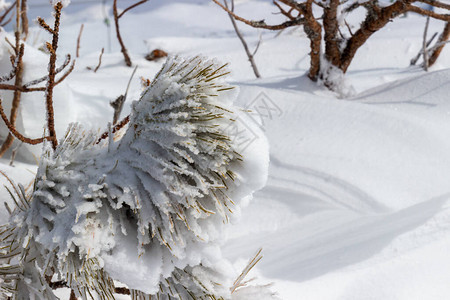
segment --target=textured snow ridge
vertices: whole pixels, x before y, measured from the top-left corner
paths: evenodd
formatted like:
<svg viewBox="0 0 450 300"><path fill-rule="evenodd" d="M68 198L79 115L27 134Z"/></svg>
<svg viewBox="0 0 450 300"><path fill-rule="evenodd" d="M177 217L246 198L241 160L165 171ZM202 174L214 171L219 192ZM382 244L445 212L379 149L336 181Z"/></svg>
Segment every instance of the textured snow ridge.
<svg viewBox="0 0 450 300"><path fill-rule="evenodd" d="M237 119L246 120L240 109L232 104L237 93L221 79L229 73L225 65L200 57L190 59L170 58L138 101L133 103L129 126L120 141L109 139L98 142L98 133L84 131L80 125L75 124L70 126L65 137L55 151L47 147L42 155L32 194L27 196L18 186L18 204L1 236L4 244L2 277L5 289L18 299L55 299L45 277L66 281L82 299L88 299L93 291L102 299L113 299L113 280L118 280L132 289L135 297L156 295L164 299L186 299L193 295L199 299L212 297L230 299L230 288L236 273L228 262L222 258L219 248L223 227L239 214L239 207L251 198L253 192L263 187L266 181L268 165L268 146L263 134L245 149L240 149L236 140L229 130L231 125L244 135L260 131L254 127L250 133ZM263 296L269 293L261 287L236 292L236 297L259 290ZM7 267L14 268L14 272L5 272Z"/></svg>

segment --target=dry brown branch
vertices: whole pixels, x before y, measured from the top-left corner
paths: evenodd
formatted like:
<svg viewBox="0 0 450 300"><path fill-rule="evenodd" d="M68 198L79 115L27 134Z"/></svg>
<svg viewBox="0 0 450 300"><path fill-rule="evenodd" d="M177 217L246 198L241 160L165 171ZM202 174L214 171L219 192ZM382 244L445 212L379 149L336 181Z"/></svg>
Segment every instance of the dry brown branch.
<svg viewBox="0 0 450 300"><path fill-rule="evenodd" d="M434 64L445 46L446 43L450 37L450 22L446 22L444 29L439 38L436 44L438 46L432 47L435 48L431 50L431 54L428 62L429 66L435 65Z"/></svg>
<svg viewBox="0 0 450 300"><path fill-rule="evenodd" d="M49 33L52 35L56 34L55 33L53 29L45 22L45 20L40 17L38 17L37 20L39 25Z"/></svg>
<svg viewBox="0 0 450 300"><path fill-rule="evenodd" d="M450 4L447 4L439 1L433 0L415 0L418 2L424 3L438 8L442 8L445 9L450 10Z"/></svg>
<svg viewBox="0 0 450 300"><path fill-rule="evenodd" d="M70 73L74 70L76 61L74 60L68 70L55 82L55 86L59 85L60 83L66 79L69 74L70 76Z"/></svg>
<svg viewBox="0 0 450 300"><path fill-rule="evenodd" d="M125 103L130 85L137 69L137 65L133 71L128 82L127 87L124 94L115 99L114 101L110 102L110 104L114 110L113 121L113 125L117 123L120 117L123 108L123 104Z"/></svg>
<svg viewBox="0 0 450 300"><path fill-rule="evenodd" d="M253 53L251 53L247 44L243 36L238 27L234 18L231 14L227 13L230 19L236 34L241 42L247 55L249 61L251 65L253 71L256 78L261 78L261 76L254 60L254 56L256 53L260 43L258 43L257 47ZM231 0L231 9L230 9L233 13L234 9L234 0ZM224 0L225 7L228 9L228 1Z"/></svg>
<svg viewBox="0 0 450 300"><path fill-rule="evenodd" d="M273 3L279 10L281 14L282 14L291 20L295 20L295 18L296 17L292 16L292 12L294 9L292 8L291 7L289 11L287 11L276 1L273 1Z"/></svg>
<svg viewBox="0 0 450 300"><path fill-rule="evenodd" d="M423 52L423 47L413 59L411 59L410 64L411 66L416 64L420 57L422 56ZM430 38L426 44L427 49L432 52L433 51L435 46L433 48L429 49L428 48L431 44L435 38L438 34L438 32L435 32L431 38Z"/></svg>
<svg viewBox="0 0 450 300"><path fill-rule="evenodd" d="M450 21L450 14L440 14L429 10L423 9L413 5L406 5L406 11L413 12L426 16L432 17L432 18L444 21Z"/></svg>
<svg viewBox="0 0 450 300"><path fill-rule="evenodd" d="M35 139L31 139L24 136L19 132L18 132L13 124L11 124L6 115L4 112L1 99L0 100L0 114L2 119L12 135L21 141L25 143L35 145L41 143L45 140L51 140L51 137L39 138Z"/></svg>
<svg viewBox="0 0 450 300"><path fill-rule="evenodd" d="M15 158L19 149L23 144L23 142L20 142L18 146L13 149L11 153L11 157L9 165L12 166L14 165Z"/></svg>
<svg viewBox="0 0 450 300"><path fill-rule="evenodd" d="M117 38L121 47L121 51L124 57L125 63L125 64L131 68L132 64L127 48L126 48L120 33L119 16L117 8L117 0L114 0L113 5L113 12ZM123 13L119 15L122 17Z"/></svg>
<svg viewBox="0 0 450 300"><path fill-rule="evenodd" d="M52 37L52 42L51 47L53 51L51 51L48 69L48 80L46 88L46 99L47 121L47 125L52 144L53 149L56 149L58 143L56 135L54 119L53 98L53 90L55 85L56 67L56 58L57 60L56 52L58 45L60 20L62 8L63 7L61 2L59 2L54 6L55 15L54 13L55 20L53 29L48 32L53 32Z"/></svg>
<svg viewBox="0 0 450 300"><path fill-rule="evenodd" d="M0 26L4 26L10 22L12 18L12 16L7 20L5 22L5 19L13 9L15 6L16 8L16 0L10 7L6 9L4 13L0 16Z"/></svg>
<svg viewBox="0 0 450 300"><path fill-rule="evenodd" d="M130 120L130 116L129 115L123 119L112 128L112 132L113 134L115 133L124 127ZM109 131L105 131L100 137L96 143L97 144L98 144L103 140L109 137Z"/></svg>
<svg viewBox="0 0 450 300"><path fill-rule="evenodd" d="M102 62L102 57L104 53L104 48L102 48L99 58L99 61L97 66L95 67L94 72L95 74L100 67Z"/></svg>
<svg viewBox="0 0 450 300"><path fill-rule="evenodd" d="M16 7L16 28L14 33L15 39L14 51L16 56L15 61L13 65L15 78L14 87L18 87L22 86L24 66L23 63L24 48L24 44L21 43L20 36L21 35L20 28L24 28L21 25L21 20L23 20L23 17L21 17L21 11L22 7L21 3L17 0L15 3ZM2 118L10 131L7 136L0 149L0 156L1 158L12 145L14 141L14 136L19 136L23 137L15 128L16 123L18 115L21 98L21 90L14 90L9 120L6 116L2 107Z"/></svg>
<svg viewBox="0 0 450 300"><path fill-rule="evenodd" d="M22 39L25 40L27 39L28 35L29 26L27 10L27 0L21 0L21 7L20 11L21 19L21 27Z"/></svg>
<svg viewBox="0 0 450 300"><path fill-rule="evenodd" d="M141 1L140 1L130 6L121 12L118 16L118 18L120 18L128 11L144 3L150 1L148 0L143 0Z"/></svg>
<svg viewBox="0 0 450 300"><path fill-rule="evenodd" d="M78 58L79 57L79 53L81 38L84 27L84 24L82 24L80 28L80 29L77 40L76 53L76 58Z"/></svg>
<svg viewBox="0 0 450 300"><path fill-rule="evenodd" d="M32 88L28 88L21 86L17 86L9 84L0 84L0 90L4 90L19 91L23 93L40 91L44 91L47 89L44 87Z"/></svg>
<svg viewBox="0 0 450 300"><path fill-rule="evenodd" d="M49 77L50 76L46 75L42 77L31 81L23 85L23 87L27 88L34 85L38 84L45 81L48 81ZM55 70L56 74L58 74L64 70L69 64L71 60L71 58L70 54L66 54L66 59L62 65Z"/></svg>
<svg viewBox="0 0 450 300"><path fill-rule="evenodd" d="M261 28L271 30L279 30L287 28L292 26L301 25L305 24L305 19L298 17L296 19L287 21L277 25L270 25L266 24L264 20L256 21L249 20L241 17L237 15L222 4L217 0L211 0L215 3L228 13L234 17L237 20L255 28Z"/></svg>

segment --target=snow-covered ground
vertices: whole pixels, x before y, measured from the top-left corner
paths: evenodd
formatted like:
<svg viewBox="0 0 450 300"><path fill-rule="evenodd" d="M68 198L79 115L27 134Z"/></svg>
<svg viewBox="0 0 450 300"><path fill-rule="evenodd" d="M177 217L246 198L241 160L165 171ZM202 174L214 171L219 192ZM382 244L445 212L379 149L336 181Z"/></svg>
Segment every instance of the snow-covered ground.
<svg viewBox="0 0 450 300"><path fill-rule="evenodd" d="M427 73L418 67L409 67L409 61L420 49L425 19L414 15L397 19L372 37L359 51L347 74L347 83L354 87L355 96L344 99L309 81L305 75L309 62L309 42L301 29L291 29L279 34L255 30L239 23L252 48L262 36L262 44L255 58L263 78L255 80L242 47L233 30L227 15L209 1L176 1L156 0L128 13L121 20L121 30L134 62L138 65L137 74L130 88L128 105L140 95L140 76L152 79L164 61L149 62L142 57L152 49L161 48L172 54L187 56L202 54L230 63L232 83L240 88L238 104L252 110L254 119L266 133L271 147L269 180L266 187L257 193L253 202L243 211L241 222L231 227L222 252L239 267L260 247L264 247L264 257L254 270L260 281L274 283L273 289L285 300L314 299L450 299L450 101L450 48L446 48L435 66ZM74 53L80 24L85 23L76 69L59 89L56 104L57 133L61 136L69 122L77 121L95 128L104 128L113 116L109 102L124 92L133 69L125 66L112 27L110 36L105 25L102 4L79 5L73 0L62 20L60 54ZM39 137L43 127L36 126L36 119L43 123L43 95L36 94L26 99L23 114L23 125L27 134ZM276 11L269 1L237 1L236 11L245 16L275 22L282 16L269 14ZM24 152L28 163L17 161L10 168L8 159L1 159L0 169L17 182L29 184L36 168L31 155ZM48 36L34 27L28 42L37 49ZM41 68L36 61L42 54L28 46L25 59L36 69ZM85 68L96 65L102 46L106 49L101 68L95 74ZM49 15L50 6L31 5L34 14ZM430 32L440 31L443 23L431 21ZM5 189L0 192L1 201L10 201ZM7 213L1 210L0 219L6 221ZM32 68L26 75L34 79L35 73ZM30 149L36 156L40 149ZM124 115L131 110L126 104Z"/></svg>

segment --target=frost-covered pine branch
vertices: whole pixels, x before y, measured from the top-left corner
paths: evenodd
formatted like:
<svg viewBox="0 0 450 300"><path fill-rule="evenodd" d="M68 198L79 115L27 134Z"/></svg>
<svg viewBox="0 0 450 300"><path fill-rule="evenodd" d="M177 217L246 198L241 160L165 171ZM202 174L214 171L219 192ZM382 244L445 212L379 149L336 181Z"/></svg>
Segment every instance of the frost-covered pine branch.
<svg viewBox="0 0 450 300"><path fill-rule="evenodd" d="M28 195L18 187L15 196L17 204L8 224L1 228L1 259L0 275L3 292L15 299L56 299L49 285L51 280L63 280L83 299L89 299L96 293L100 299L114 299L114 279L130 287L133 299L145 299L149 296L156 296L160 299L241 299L247 294L260 294L260 299L273 299L272 293L265 287L240 288L232 295L233 283L238 274L222 256L219 247L224 226L239 214L240 207L251 199L253 193L265 184L268 166L268 145L262 133L244 150L239 149L236 139L228 131L230 126L239 126L244 137L259 131L255 127L251 133L236 120L246 118L234 104L235 90L221 79L228 73L226 65L199 57L189 59L169 58L150 86L133 105L128 128L119 141L107 140L98 143L99 133L84 130L80 125L72 124L55 151L49 144L45 146L32 192Z"/></svg>

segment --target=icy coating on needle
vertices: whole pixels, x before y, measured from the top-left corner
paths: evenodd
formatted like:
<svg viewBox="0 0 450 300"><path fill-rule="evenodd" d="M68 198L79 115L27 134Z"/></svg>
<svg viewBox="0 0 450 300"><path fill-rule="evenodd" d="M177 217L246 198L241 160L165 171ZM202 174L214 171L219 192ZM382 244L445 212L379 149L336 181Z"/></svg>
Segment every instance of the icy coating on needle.
<svg viewBox="0 0 450 300"><path fill-rule="evenodd" d="M219 248L224 226L239 215L240 206L248 202L254 192L265 185L268 167L268 144L262 132L248 119L243 111L232 104L237 92L222 79L229 73L226 66L202 57L186 59L176 57L169 59L138 101L133 102L129 125L120 141L108 139L98 142L98 133L84 130L79 124L72 124L56 151L47 146L41 158L33 192L30 197L19 191L18 205L2 233L3 243L13 244L14 251L3 251L4 255L14 257L17 261L16 280L0 271L4 287L15 290L15 299L23 299L29 293L40 299L56 299L45 277L53 276L66 281L79 297L86 299L91 292L99 294L101 299L113 299L114 286L112 280L117 280L127 285L136 298L151 295L181 299L194 295L198 299L220 298L231 299L231 287L236 274L230 264L222 258ZM245 148L239 147L242 139L255 139Z"/></svg>

